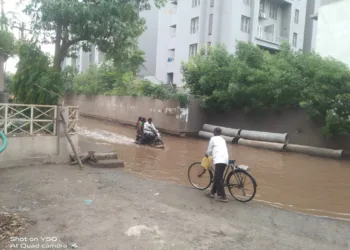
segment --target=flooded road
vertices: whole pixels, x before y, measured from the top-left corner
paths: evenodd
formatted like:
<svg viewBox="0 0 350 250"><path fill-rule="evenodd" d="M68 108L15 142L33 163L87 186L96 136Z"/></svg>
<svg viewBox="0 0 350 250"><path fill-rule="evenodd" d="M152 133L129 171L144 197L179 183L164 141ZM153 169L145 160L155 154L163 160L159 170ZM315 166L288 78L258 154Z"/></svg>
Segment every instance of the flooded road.
<svg viewBox="0 0 350 250"><path fill-rule="evenodd" d="M257 193L254 200L285 209L321 216L350 220L350 162L319 158L299 154L274 152L235 145L228 145L231 160L236 159L239 164L251 166L252 174L258 182ZM208 141L189 138L182 138L163 135L163 140L166 145L165 150L139 146L133 143L135 135L135 129L120 126L116 124L81 117L79 123L79 134L95 140L99 143L108 144L110 148L118 153L119 158L125 161L125 170L137 173L143 176L164 181L190 185L187 176L187 170L190 163L201 161L207 148Z"/></svg>

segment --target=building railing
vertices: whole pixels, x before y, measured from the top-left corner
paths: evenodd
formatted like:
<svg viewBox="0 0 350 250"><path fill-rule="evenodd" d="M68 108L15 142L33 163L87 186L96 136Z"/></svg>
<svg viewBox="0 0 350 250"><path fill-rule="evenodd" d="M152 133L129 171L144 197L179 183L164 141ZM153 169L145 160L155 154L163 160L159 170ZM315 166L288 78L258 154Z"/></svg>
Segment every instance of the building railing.
<svg viewBox="0 0 350 250"><path fill-rule="evenodd" d="M57 129L58 107L53 105L38 105L16 104L10 104L6 103L4 104L0 104L0 127L7 136L29 136L46 135L53 136L57 135ZM76 133L76 126L79 120L79 116L78 107L67 107L69 112L68 117L68 130L70 134Z"/></svg>
<svg viewBox="0 0 350 250"><path fill-rule="evenodd" d="M263 32L263 27L258 27L257 39L258 38L262 40L268 41L273 43L280 44L284 41L287 41L288 43L289 39L288 38L280 36L276 36L275 34L264 31Z"/></svg>

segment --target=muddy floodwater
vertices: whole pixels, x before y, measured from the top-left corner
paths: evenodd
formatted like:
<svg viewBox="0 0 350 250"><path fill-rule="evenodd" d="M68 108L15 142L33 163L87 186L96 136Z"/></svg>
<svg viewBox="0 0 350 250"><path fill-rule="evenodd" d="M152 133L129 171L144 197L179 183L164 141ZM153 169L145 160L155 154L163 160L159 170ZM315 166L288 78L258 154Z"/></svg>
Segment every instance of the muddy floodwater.
<svg viewBox="0 0 350 250"><path fill-rule="evenodd" d="M299 154L274 152L235 145L228 145L231 160L235 159L241 164L250 166L252 173L258 184L257 194L254 200L285 209L321 216L336 218L350 221L350 161L344 161L320 158ZM201 161L207 148L208 141L199 139L174 137L163 135L163 140L167 148L163 150L145 147L134 144L135 130L129 127L123 127L113 123L102 122L94 119L81 118L79 122L79 134L94 140L98 143L108 144L111 149L118 152L119 158L125 161L125 170L133 172L149 178L188 185L187 172L188 167L191 163Z"/></svg>

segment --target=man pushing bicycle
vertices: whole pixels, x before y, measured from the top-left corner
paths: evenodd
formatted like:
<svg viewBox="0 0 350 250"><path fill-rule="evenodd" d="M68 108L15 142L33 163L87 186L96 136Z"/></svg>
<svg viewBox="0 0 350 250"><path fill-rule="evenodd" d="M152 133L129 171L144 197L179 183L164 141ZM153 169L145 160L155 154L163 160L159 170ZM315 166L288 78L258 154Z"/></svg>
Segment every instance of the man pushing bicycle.
<svg viewBox="0 0 350 250"><path fill-rule="evenodd" d="M222 130L218 127L214 129L214 136L210 139L207 152L205 155L207 157L212 155L213 159L213 164L215 165L214 182L210 194L208 194L208 197L213 198L217 201L224 202L228 201L225 193L223 175L229 161L229 156L227 147L226 142L221 136Z"/></svg>

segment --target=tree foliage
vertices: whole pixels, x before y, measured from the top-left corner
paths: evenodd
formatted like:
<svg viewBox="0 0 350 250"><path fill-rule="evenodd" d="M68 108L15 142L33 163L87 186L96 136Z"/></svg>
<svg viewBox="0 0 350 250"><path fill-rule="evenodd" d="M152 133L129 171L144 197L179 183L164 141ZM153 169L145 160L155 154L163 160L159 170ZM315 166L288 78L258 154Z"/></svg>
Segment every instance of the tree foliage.
<svg viewBox="0 0 350 250"><path fill-rule="evenodd" d="M58 71L61 71L61 64L65 57L73 55L81 45L86 52L92 44L96 45L100 51L105 52L113 60L118 62L122 60L126 61L138 54L137 47L137 38L141 35L145 28L145 21L137 15L140 10L149 8L149 0L139 0L134 1L126 0L67 0L63 1L51 0L32 0L25 8L25 13L30 14L32 21L32 28L37 36L44 37L44 42L55 44L54 68ZM165 0L150 0L155 2L158 5L165 3Z"/></svg>
<svg viewBox="0 0 350 250"><path fill-rule="evenodd" d="M0 30L0 54L4 54L7 57L12 56L15 52L16 48L15 43L15 39L12 33L5 30Z"/></svg>
<svg viewBox="0 0 350 250"><path fill-rule="evenodd" d="M208 54L195 56L181 67L184 79L191 93L202 100L203 107L214 109L218 111L224 111L236 108L241 108L248 112L271 109L294 108L302 107L307 110L312 119L323 124L323 132L329 136L335 136L350 135L350 70L346 65L331 58L323 58L314 53L293 52L288 44L283 44L279 53L275 54L270 53L250 44L239 42L235 55L229 54L225 47L221 46L213 47Z"/></svg>
<svg viewBox="0 0 350 250"><path fill-rule="evenodd" d="M5 75L5 89L11 94L13 93L13 89L12 91L13 85L13 81L14 75L11 73L6 72Z"/></svg>
<svg viewBox="0 0 350 250"><path fill-rule="evenodd" d="M13 83L11 89L15 97L17 102L27 104L41 104L56 105L59 98L57 94L61 95L63 91L63 87L61 75L52 68L52 63L49 57L43 53L35 43L29 42L20 42L18 50L19 62L17 65L17 71L13 79Z"/></svg>
<svg viewBox="0 0 350 250"><path fill-rule="evenodd" d="M137 78L133 72L121 72L112 65L105 64L98 68L96 67L90 67L88 71L84 73L76 75L73 80L73 84L72 88L68 90L68 93L91 95L104 95L127 96L146 96L154 99L167 100L178 100L182 107L188 105L188 95L174 88L160 84L154 84L148 81Z"/></svg>

